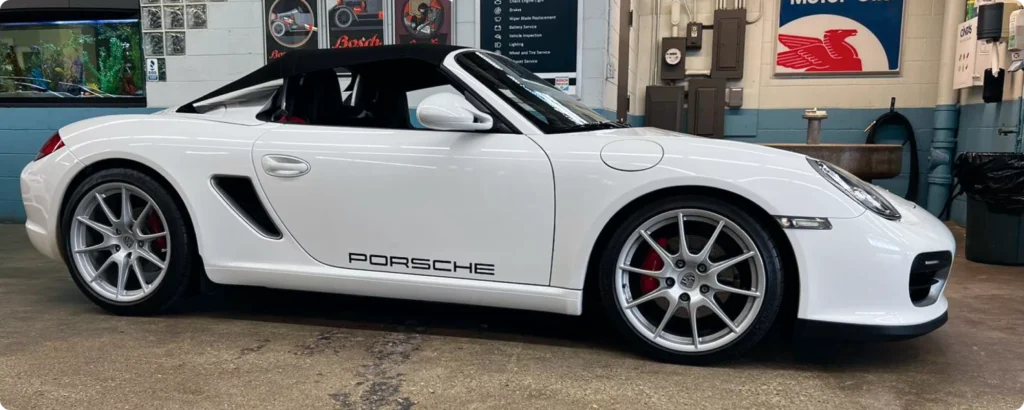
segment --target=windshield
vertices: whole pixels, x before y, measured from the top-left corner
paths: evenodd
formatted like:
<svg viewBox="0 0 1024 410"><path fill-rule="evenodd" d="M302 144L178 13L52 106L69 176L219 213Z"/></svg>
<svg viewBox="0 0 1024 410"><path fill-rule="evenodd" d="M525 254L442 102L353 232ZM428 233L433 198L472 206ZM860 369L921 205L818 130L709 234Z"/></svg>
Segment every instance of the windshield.
<svg viewBox="0 0 1024 410"><path fill-rule="evenodd" d="M624 126L610 121L603 116L587 107L574 97L554 87L544 80L504 56L489 53L473 52L460 53L456 60L460 65L534 123L545 133L570 132L604 128L618 128Z"/></svg>

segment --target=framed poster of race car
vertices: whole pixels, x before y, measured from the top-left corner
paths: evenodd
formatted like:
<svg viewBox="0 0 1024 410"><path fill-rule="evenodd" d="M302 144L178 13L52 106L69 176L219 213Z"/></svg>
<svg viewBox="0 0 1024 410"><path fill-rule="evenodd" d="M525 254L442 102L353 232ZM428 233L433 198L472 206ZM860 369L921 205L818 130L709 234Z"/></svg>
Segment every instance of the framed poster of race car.
<svg viewBox="0 0 1024 410"><path fill-rule="evenodd" d="M385 44L385 18L388 14L385 0L328 0L326 9L329 31L329 40L328 47L333 48L355 48L380 46Z"/></svg>
<svg viewBox="0 0 1024 410"><path fill-rule="evenodd" d="M453 18L453 6L451 0L395 0L395 18L394 27L396 44L411 44L420 43L453 44L452 22Z"/></svg>
<svg viewBox="0 0 1024 410"><path fill-rule="evenodd" d="M264 8L266 37L265 41L267 61L271 61L284 56L287 52L297 49L315 49L319 47L318 24L318 5L316 0L264 0Z"/></svg>

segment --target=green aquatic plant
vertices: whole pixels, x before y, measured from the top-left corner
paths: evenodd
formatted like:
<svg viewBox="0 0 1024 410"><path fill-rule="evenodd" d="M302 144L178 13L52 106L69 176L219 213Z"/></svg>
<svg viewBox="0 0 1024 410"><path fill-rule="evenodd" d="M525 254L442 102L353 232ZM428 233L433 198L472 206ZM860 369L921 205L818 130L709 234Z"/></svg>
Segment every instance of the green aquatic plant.
<svg viewBox="0 0 1024 410"><path fill-rule="evenodd" d="M0 92L9 92L17 90L15 80L11 77L20 77L23 75L21 67L18 63L13 45L0 45Z"/></svg>
<svg viewBox="0 0 1024 410"><path fill-rule="evenodd" d="M97 74L100 91L108 94L119 95L123 92L122 73L124 69L124 49L121 41L115 37L110 39L106 49L100 49Z"/></svg>

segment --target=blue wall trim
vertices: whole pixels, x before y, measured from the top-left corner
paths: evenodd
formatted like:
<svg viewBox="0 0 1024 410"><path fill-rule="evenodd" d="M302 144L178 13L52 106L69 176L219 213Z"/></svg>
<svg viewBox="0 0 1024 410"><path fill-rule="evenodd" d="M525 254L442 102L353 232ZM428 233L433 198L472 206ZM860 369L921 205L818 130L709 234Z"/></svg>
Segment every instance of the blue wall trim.
<svg viewBox="0 0 1024 410"><path fill-rule="evenodd" d="M32 161L45 140L62 127L68 124L85 119L106 115L123 114L144 114L160 110L155 108L0 108L0 222L24 222L24 208L21 200L19 176L25 165Z"/></svg>
<svg viewBox="0 0 1024 410"><path fill-rule="evenodd" d="M79 120L98 116L131 113L150 113L159 110L152 108L0 108L0 221L21 222L24 218L18 179L21 170L35 155L42 143L60 127ZM959 116L957 153L968 151L1013 151L1015 142L1014 135L1001 136L997 131L1000 127L1016 127L1020 107L1019 101L1010 101L999 104L976 104L961 107ZM806 140L806 121L801 118L803 109L737 109L727 111L725 120L726 138L753 143L798 143ZM829 117L823 122L822 141L828 143L862 143L866 136L864 128L888 109L828 109ZM898 110L909 119L914 127L922 166L919 191L922 199L927 197L927 166L935 125L934 108L905 108ZM905 192L909 176L909 145L904 156L904 171L899 177L875 182L897 193ZM952 216L959 223L964 224L964 203L962 198L954 202ZM881 129L880 142L897 141L902 138L898 130ZM630 115L628 120L631 125L643 126L644 116ZM614 120L614 111L597 109L602 115Z"/></svg>

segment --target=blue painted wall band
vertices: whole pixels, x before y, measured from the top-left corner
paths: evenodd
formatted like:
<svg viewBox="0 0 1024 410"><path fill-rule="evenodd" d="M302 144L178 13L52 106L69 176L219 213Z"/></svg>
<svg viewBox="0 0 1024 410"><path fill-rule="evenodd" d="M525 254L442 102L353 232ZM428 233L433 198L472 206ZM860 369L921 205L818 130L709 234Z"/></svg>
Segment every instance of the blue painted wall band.
<svg viewBox="0 0 1024 410"><path fill-rule="evenodd" d="M2 108L0 112L0 221L19 222L24 220L18 177L22 168L33 158L45 139L62 126L83 119L106 115L129 113L153 113L159 108ZM953 157L953 152L1013 150L1016 141L1013 136L1001 137L996 131L1004 122L1016 124L1020 103L1008 102L1003 104L978 104L961 107L945 106L934 108L908 108L899 110L911 121L918 139L922 164L931 157L931 148L937 148ZM726 111L725 125L727 138L752 143L804 143L806 136L806 121L801 118L802 109L733 109ZM823 122L822 141L828 143L862 143L866 137L864 127L888 109L829 109L829 118ZM952 181L944 169L941 173L930 167L920 169L923 195L931 184L947 184ZM875 182L894 192L904 192L909 178L909 150L904 156L905 170L899 177ZM880 130L879 142L896 141L902 136ZM628 120L631 125L643 126L644 116L630 115ZM956 220L962 213L962 201L956 201L953 208L953 216ZM598 112L610 119L614 119L614 112L598 108ZM959 133L962 137L959 146L949 133Z"/></svg>

